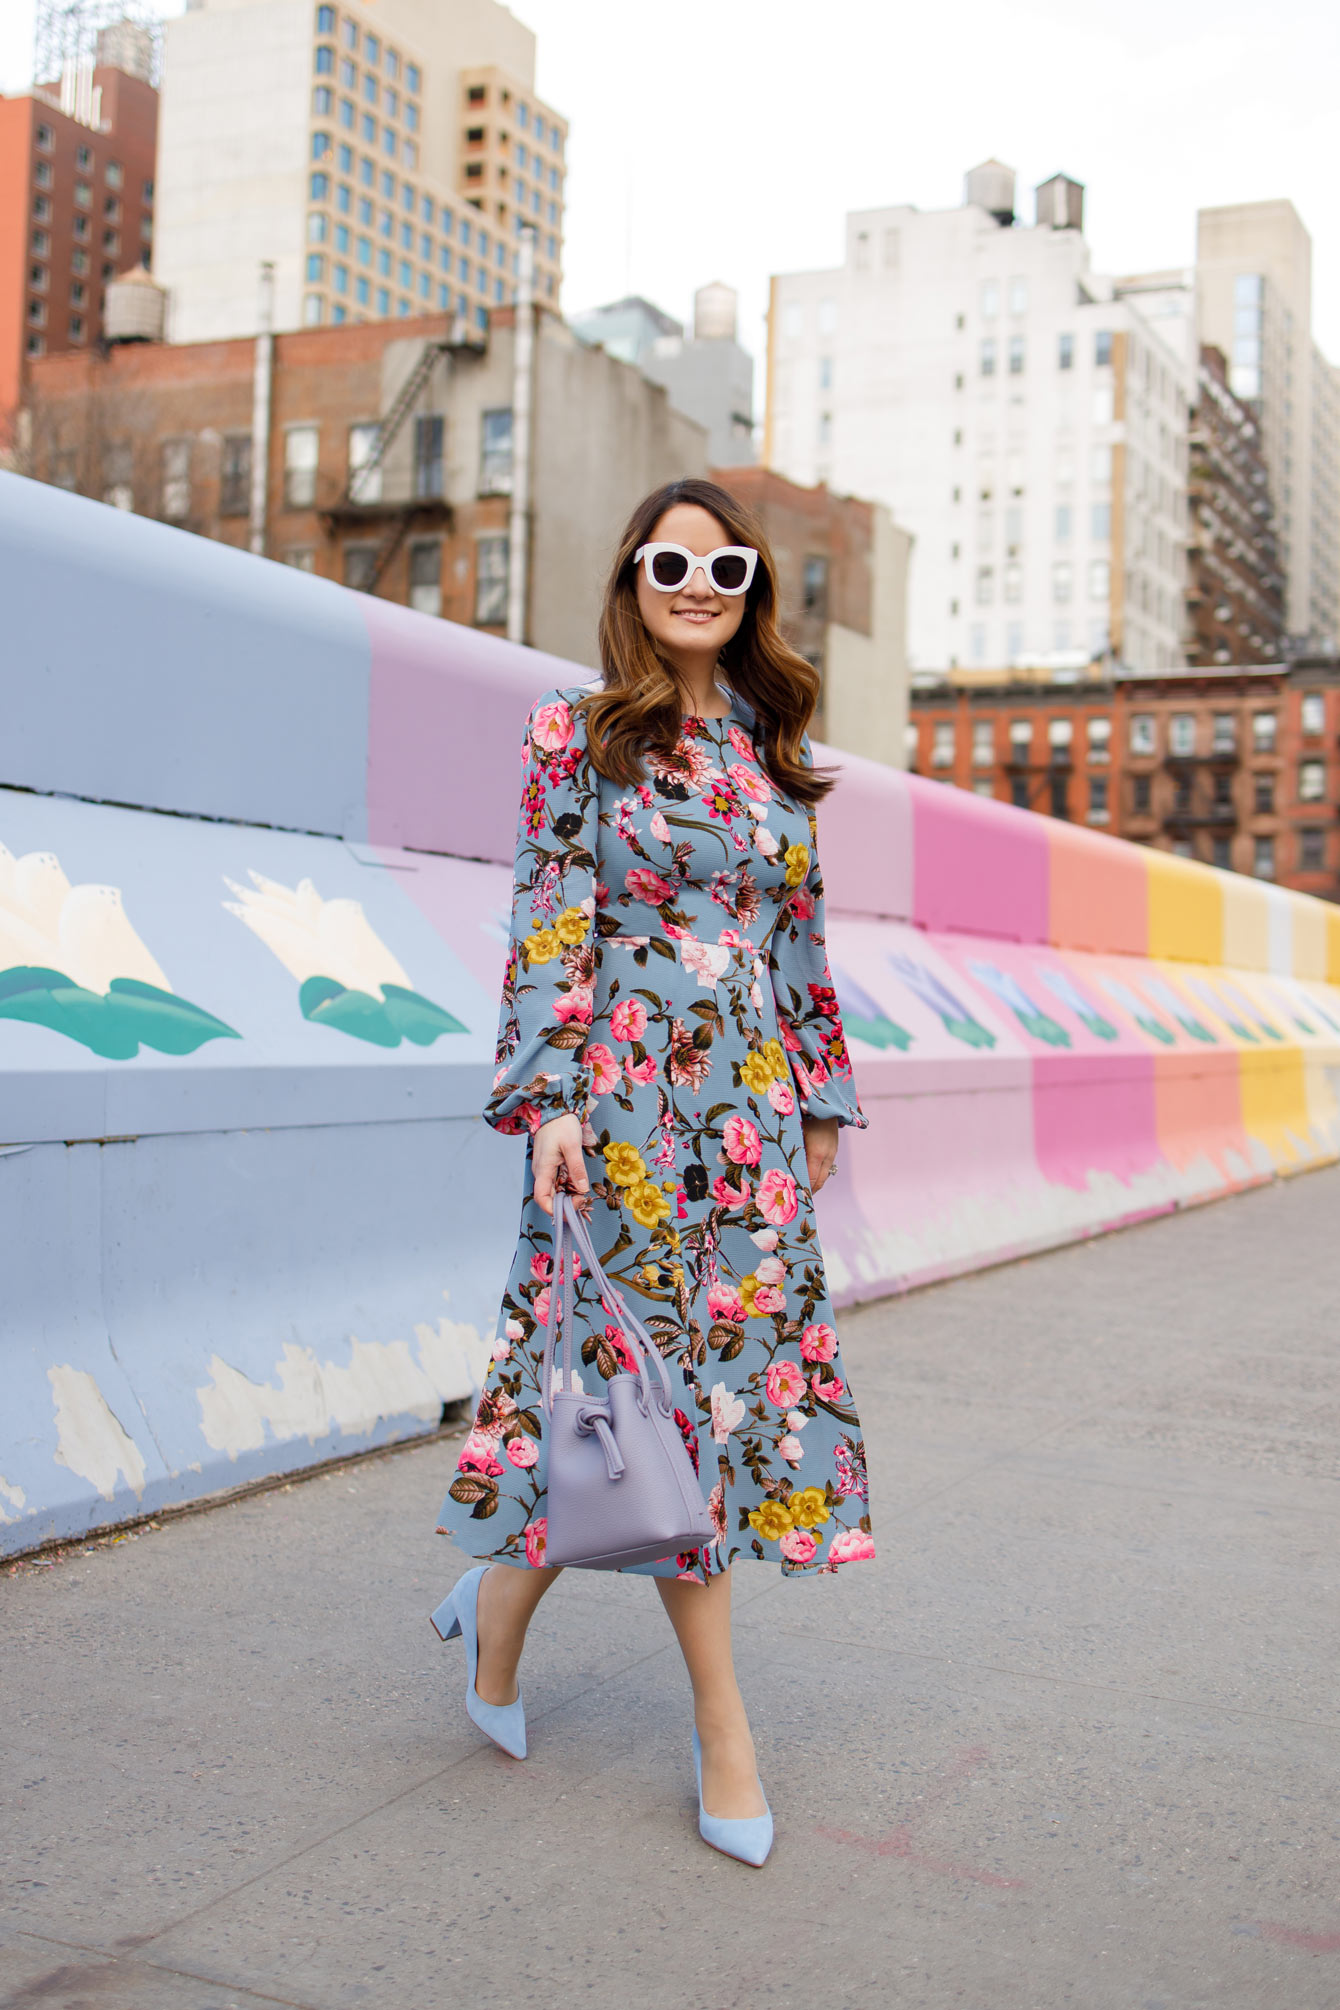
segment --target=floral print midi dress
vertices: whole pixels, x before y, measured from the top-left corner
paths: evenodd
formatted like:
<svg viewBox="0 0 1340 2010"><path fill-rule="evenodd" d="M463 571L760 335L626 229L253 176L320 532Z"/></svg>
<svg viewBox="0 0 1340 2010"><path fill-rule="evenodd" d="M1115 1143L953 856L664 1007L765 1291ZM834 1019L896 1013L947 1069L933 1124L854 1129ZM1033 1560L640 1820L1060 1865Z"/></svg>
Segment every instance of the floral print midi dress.
<svg viewBox="0 0 1340 2010"><path fill-rule="evenodd" d="M738 1558L777 1558L786 1574L812 1574L872 1556L863 1437L839 1354L806 1169L801 1114L863 1127L825 952L822 894L811 813L780 793L759 763L749 710L737 695L726 718L687 717L673 761L649 755L640 787L610 783L588 762L580 690L550 693L533 708L526 731L510 951L504 979L496 1081L485 1114L497 1130L524 1134L564 1112L582 1119L592 1238L607 1274L652 1333L672 1372L679 1421L718 1535L711 1545L636 1570L704 1580ZM540 1380L552 1271L550 1218L534 1204L529 1151L521 1227L486 1384L439 1525L476 1558L541 1566L546 1558L546 1460ZM613 1310L579 1277L576 1330L585 1390L634 1363Z"/></svg>

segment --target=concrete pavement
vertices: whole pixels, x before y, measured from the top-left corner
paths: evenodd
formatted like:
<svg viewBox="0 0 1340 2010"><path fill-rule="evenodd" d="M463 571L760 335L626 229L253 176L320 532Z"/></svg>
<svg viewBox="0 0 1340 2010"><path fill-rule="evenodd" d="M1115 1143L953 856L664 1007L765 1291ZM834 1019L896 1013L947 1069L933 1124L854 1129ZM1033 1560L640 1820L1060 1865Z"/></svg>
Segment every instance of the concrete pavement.
<svg viewBox="0 0 1340 2010"><path fill-rule="evenodd" d="M5 1783L0 2001L9 2010L390 2010L493 2006L968 2010L1336 2010L1340 1995L1336 1554L1340 1551L1340 1168L846 1316L842 1341L868 1428L879 1561L816 1583L785 1583L762 1566L737 1573L739 1657L779 1836L769 1866L755 1873L708 1852L695 1837L686 1684L651 1584L571 1573L540 1609L524 1674L533 1758L518 1767L487 1746L463 1716L460 1647L437 1644L423 1617L463 1564L431 1528L455 1449L443 1440L8 1573L0 1585Z"/></svg>

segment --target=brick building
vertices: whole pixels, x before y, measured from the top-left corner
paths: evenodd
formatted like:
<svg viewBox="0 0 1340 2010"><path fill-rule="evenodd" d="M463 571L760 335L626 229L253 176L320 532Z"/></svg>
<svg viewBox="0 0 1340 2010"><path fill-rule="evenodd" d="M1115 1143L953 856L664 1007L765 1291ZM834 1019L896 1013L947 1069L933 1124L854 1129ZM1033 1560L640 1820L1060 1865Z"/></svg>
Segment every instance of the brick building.
<svg viewBox="0 0 1340 2010"><path fill-rule="evenodd" d="M822 485L805 488L766 468L749 466L714 471L714 477L759 513L778 566L781 593L780 622L787 640L819 670L825 682L813 732L835 746L898 766L905 758L907 710L906 591L911 539L881 504L834 494Z"/></svg>
<svg viewBox="0 0 1340 2010"><path fill-rule="evenodd" d="M19 470L31 475L460 622L500 631L506 622L510 552L514 314L495 310L485 340L462 344L443 316L294 331L274 336L268 442L260 449L253 438L255 338L191 344L137 343L34 360L20 430ZM610 552L630 508L650 488L673 477L706 473L706 432L669 406L665 391L580 341L552 313L536 310L526 641L579 662L593 662L596 615ZM263 453L264 481L253 485L253 453Z"/></svg>
<svg viewBox="0 0 1340 2010"><path fill-rule="evenodd" d="M1187 661L1196 666L1279 662L1284 652L1284 576L1279 556L1259 423L1253 410L1229 389L1227 360L1219 349L1205 345L1200 352L1197 401L1190 431Z"/></svg>
<svg viewBox="0 0 1340 2010"><path fill-rule="evenodd" d="M104 294L108 280L149 260L152 242L158 94L149 80L152 46L148 35L123 26L115 35L101 38L101 58L91 70L69 71L65 84L39 84L29 93L0 99L0 450L7 447L28 359L88 349L101 337Z"/></svg>
<svg viewBox="0 0 1340 2010"><path fill-rule="evenodd" d="M1340 761L1340 662L1327 658L1282 665L1249 665L1111 678L1094 672L1066 683L997 672L914 676L907 761L917 772L1019 805L1106 829L1124 837L1335 900L1340 899Z"/></svg>

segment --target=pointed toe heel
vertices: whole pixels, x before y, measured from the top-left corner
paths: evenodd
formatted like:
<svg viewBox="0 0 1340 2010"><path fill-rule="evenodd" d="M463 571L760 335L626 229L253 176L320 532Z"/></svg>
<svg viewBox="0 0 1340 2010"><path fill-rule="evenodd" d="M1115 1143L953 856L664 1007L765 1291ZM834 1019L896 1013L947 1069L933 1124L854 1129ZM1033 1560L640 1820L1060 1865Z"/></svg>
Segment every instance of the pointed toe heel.
<svg viewBox="0 0 1340 2010"><path fill-rule="evenodd" d="M695 1729L693 1744L699 1808L699 1831L701 1838L713 1848L752 1867L761 1867L769 1856L774 1840L773 1818L765 1803L765 1813L758 1817L729 1819L708 1815L703 1804L701 1750L700 1740Z"/></svg>
<svg viewBox="0 0 1340 2010"><path fill-rule="evenodd" d="M466 1648L466 1708L471 1721L512 1758L523 1759L527 1756L524 1710L520 1690L514 1702L504 1706L492 1706L479 1697L476 1687L478 1659L477 1607L479 1584L488 1566L480 1566L464 1575L442 1603L430 1616L430 1623L443 1641L460 1635Z"/></svg>

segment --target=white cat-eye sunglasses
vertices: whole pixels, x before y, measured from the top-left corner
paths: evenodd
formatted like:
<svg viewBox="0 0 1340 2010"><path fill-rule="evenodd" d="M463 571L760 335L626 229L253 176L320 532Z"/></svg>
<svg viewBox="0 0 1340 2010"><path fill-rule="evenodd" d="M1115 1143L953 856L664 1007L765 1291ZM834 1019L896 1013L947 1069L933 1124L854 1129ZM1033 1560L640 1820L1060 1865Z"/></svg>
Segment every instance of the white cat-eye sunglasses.
<svg viewBox="0 0 1340 2010"><path fill-rule="evenodd" d="M734 597L745 593L751 584L758 558L757 549L747 547L722 547L702 557L675 543L655 542L640 546L635 555L634 566L645 560L645 573L649 584L662 593L672 593L689 584L695 571L702 569L712 588L723 596Z"/></svg>

